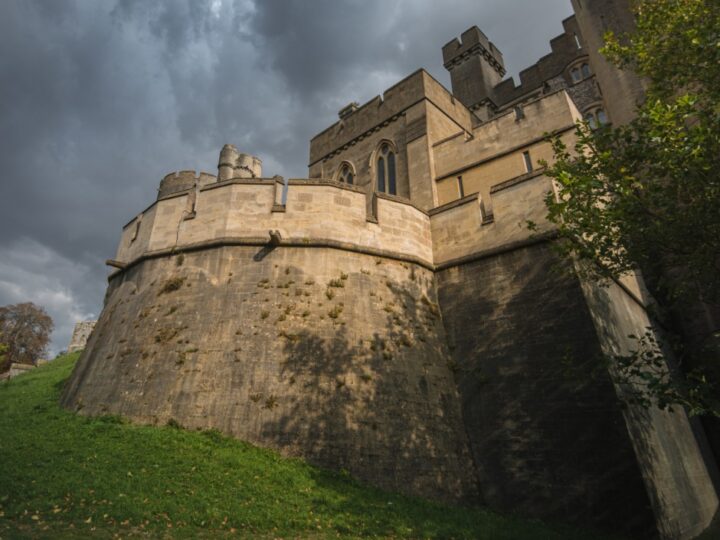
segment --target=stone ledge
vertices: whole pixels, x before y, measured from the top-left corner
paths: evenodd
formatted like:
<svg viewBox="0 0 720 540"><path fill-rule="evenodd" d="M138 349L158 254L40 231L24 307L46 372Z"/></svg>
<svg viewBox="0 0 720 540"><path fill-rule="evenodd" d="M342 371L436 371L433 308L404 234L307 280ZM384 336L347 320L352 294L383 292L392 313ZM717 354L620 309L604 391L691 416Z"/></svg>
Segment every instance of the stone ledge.
<svg viewBox="0 0 720 540"><path fill-rule="evenodd" d="M434 272L440 271L536 244L551 241L557 238L557 231L549 231L529 238L488 249L475 251L463 256L435 264L419 257L394 251L365 246L329 239L289 238L281 241L276 247L306 248L324 248L341 250L416 264ZM264 247L272 244L269 237L227 237L190 244L180 247L169 248L147 252L128 262L117 262L124 265L108 275L108 281L146 260L176 255L180 253L198 251L223 247L242 246ZM618 283L632 298L636 302L643 305L626 287Z"/></svg>
<svg viewBox="0 0 720 540"><path fill-rule="evenodd" d="M560 135L575 129L575 124L572 124L535 138L488 157L474 162L469 163L460 168L444 173L436 178L435 183L451 177L459 175L468 170L496 160L529 147L540 142L546 141L549 138Z"/></svg>
<svg viewBox="0 0 720 540"><path fill-rule="evenodd" d="M270 236L265 237L227 237L189 244L182 246L146 252L132 260L127 262L119 262L125 265L108 275L108 281L146 260L176 255L180 253L198 251L222 247L243 246L265 247L271 244ZM416 264L431 271L435 268L432 262L413 255L387 250L365 246L329 239L289 238L279 242L275 247L310 248L327 248L353 252Z"/></svg>
<svg viewBox="0 0 720 540"><path fill-rule="evenodd" d="M446 203L442 205L429 210L427 215L433 216L441 213L448 210L473 202L477 202L478 198L478 191L459 199Z"/></svg>
<svg viewBox="0 0 720 540"><path fill-rule="evenodd" d="M264 185L271 186L276 179L274 178L252 178L248 179L235 178L221 182L212 183L198 189L201 191L207 191L231 185Z"/></svg>
<svg viewBox="0 0 720 540"><path fill-rule="evenodd" d="M341 189L358 193L365 194L365 190L361 187L353 184L349 184L330 179L322 178L310 178L308 179L292 178L288 180L288 186L308 185L313 186L329 186Z"/></svg>
<svg viewBox="0 0 720 540"><path fill-rule="evenodd" d="M501 191L543 175L547 170L544 168L540 168L538 169L518 176L494 185L490 189L490 194L493 194L497 192Z"/></svg>
<svg viewBox="0 0 720 540"><path fill-rule="evenodd" d="M482 259L517 250L518 249L537 244L551 241L557 238L557 231L550 231L526 239L509 243L489 249L476 251L467 255L446 261L435 265L435 271L440 271L470 263Z"/></svg>
<svg viewBox="0 0 720 540"><path fill-rule="evenodd" d="M379 192L374 192L377 198L406 205L411 207L420 212L428 217L429 213L418 206L409 199L401 196L388 194Z"/></svg>

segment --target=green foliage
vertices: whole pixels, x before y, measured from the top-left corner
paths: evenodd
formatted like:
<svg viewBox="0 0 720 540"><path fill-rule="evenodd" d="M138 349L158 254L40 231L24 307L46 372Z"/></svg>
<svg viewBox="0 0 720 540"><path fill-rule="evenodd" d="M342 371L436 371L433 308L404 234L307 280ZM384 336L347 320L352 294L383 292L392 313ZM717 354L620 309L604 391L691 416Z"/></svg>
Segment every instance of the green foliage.
<svg viewBox="0 0 720 540"><path fill-rule="evenodd" d="M602 52L615 64L625 69L631 69L649 81L648 95L669 102L685 94L704 96L711 107L718 107L720 94L720 4L714 0L642 0L636 2L636 30L631 36L619 36L609 33L605 36L606 45Z"/></svg>
<svg viewBox="0 0 720 540"><path fill-rule="evenodd" d="M0 536L6 538L108 538L112 537L187 538L241 537L246 538L391 538L522 539L602 538L591 533L503 517L482 509L453 508L364 486L346 475L329 472L226 437L216 431L195 432L184 430L177 421L170 420L167 427L135 426L117 417L85 418L59 408L59 393L79 354L59 358L16 379L0 384L0 431ZM263 401L264 408L276 406L272 395ZM250 398L260 402L261 395Z"/></svg>
<svg viewBox="0 0 720 540"><path fill-rule="evenodd" d="M585 123L576 127L577 143L570 149L558 138L553 139L555 161L546 173L555 180L556 192L547 195L548 218L558 226L560 250L580 261L586 277L614 280L640 267L659 301L661 316L681 305L702 305L720 308L720 90L720 3L708 0L643 0L636 2L637 30L628 36L607 35L604 52L611 61L644 77L647 85L645 102L637 108L637 117L628 125L603 127L592 132ZM672 402L689 406L692 411L707 411L713 407L699 396L708 394L699 387L713 385L712 371L717 369L717 351L711 350L720 335L707 335L704 347L697 347L690 362L700 369L691 371L687 380L671 390L664 379L646 387L660 405L667 406ZM652 344L636 336L635 365L654 371L654 357L643 353ZM678 349L680 361L686 351Z"/></svg>
<svg viewBox="0 0 720 540"><path fill-rule="evenodd" d="M0 341L6 346L0 353L0 373L6 372L13 362L28 364L34 364L47 352L46 350L54 324L51 318L43 308L30 302L17 304L0 307Z"/></svg>
<svg viewBox="0 0 720 540"><path fill-rule="evenodd" d="M621 386L622 395L626 402L648 407L655 405L659 408L671 410L678 405L684 406L690 415L713 414L717 416L720 409L714 396L715 383L707 377L706 373L700 370L690 370L683 378L669 372L663 352L663 348L652 329L648 330L640 336L631 335L637 346L627 354L614 356L610 365L617 373Z"/></svg>

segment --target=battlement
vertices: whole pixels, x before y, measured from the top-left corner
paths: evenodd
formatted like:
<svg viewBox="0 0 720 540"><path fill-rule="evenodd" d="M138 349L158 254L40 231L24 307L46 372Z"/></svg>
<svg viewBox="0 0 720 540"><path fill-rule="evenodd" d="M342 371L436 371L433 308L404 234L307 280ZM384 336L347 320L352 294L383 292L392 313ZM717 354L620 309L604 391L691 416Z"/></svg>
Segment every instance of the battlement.
<svg viewBox="0 0 720 540"><path fill-rule="evenodd" d="M235 146L227 144L221 149L218 166L218 180L223 181L238 177L241 178L256 178L262 176L262 161L255 156L239 152Z"/></svg>
<svg viewBox="0 0 720 540"><path fill-rule="evenodd" d="M157 200L124 228L115 260L121 269L147 257L227 244L264 246L272 244L271 231L277 234L274 245L302 247L327 247L354 251L416 263L431 269L452 260L529 239L530 234L522 225L528 216L540 224L546 224L543 197L551 188L550 181L539 172L495 187L490 195L476 194L433 210L428 213L404 199L383 194L373 194L370 201L362 188L327 179L241 179L208 183L204 187Z"/></svg>
<svg viewBox="0 0 720 540"><path fill-rule="evenodd" d="M385 90L382 95L376 96L359 107L353 107L338 121L316 135L311 139L309 161L311 166L337 152L356 144L371 136L407 114L425 100L441 103L446 114L456 123L470 130L472 114L461 104L456 102L449 91L445 88L424 69L420 69Z"/></svg>
<svg viewBox="0 0 720 540"><path fill-rule="evenodd" d="M216 176L206 172L197 172L194 170L184 170L170 173L165 176L161 181L158 190L158 199L159 199L184 191L209 184L218 180Z"/></svg>
<svg viewBox="0 0 720 540"><path fill-rule="evenodd" d="M569 65L575 61L587 55L586 48L575 18L571 16L563 21L564 33L553 38L550 42L551 52L543 56L534 64L519 72L519 85L511 77L500 82L494 89L494 93L498 107L526 96L535 90L541 91L546 83L555 78L563 78L570 83L565 72Z"/></svg>
<svg viewBox="0 0 720 540"><path fill-rule="evenodd" d="M449 70L453 66L461 63L471 56L479 55L483 56L490 65L503 77L505 73L504 60L501 52L476 25L462 33L460 40L455 38L443 46L442 50L444 66Z"/></svg>
<svg viewBox="0 0 720 540"><path fill-rule="evenodd" d="M284 243L306 246L314 245L343 246L379 254L387 253L431 266L433 258L428 215L407 201L391 196L375 196L369 205L365 194L360 188L327 179L291 179L286 184L280 176L273 179L238 179L208 184L201 189L158 200L124 228L115 259L124 266L146 255L167 250L176 250L223 241L262 246L270 242L269 231L278 231ZM192 201L192 214L188 209Z"/></svg>

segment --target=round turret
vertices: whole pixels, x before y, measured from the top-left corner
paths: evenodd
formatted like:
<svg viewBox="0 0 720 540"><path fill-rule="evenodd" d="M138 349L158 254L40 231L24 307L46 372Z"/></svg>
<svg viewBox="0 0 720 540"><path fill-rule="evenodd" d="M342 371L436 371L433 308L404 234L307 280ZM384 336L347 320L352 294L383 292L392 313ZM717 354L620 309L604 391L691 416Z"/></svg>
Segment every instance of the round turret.
<svg viewBox="0 0 720 540"><path fill-rule="evenodd" d="M240 155L237 149L234 145L226 144L223 147L220 153L218 167L218 180L220 182L232 179L235 175L234 170L237 162Z"/></svg>
<svg viewBox="0 0 720 540"><path fill-rule="evenodd" d="M218 181L222 182L234 178L258 178L262 176L262 162L258 157L243 153L239 153L237 149L234 145L227 144L221 149L218 167Z"/></svg>
<svg viewBox="0 0 720 540"><path fill-rule="evenodd" d="M258 178L262 176L262 163L260 159L251 155L242 153L239 157L236 167L235 173L237 177L244 178Z"/></svg>

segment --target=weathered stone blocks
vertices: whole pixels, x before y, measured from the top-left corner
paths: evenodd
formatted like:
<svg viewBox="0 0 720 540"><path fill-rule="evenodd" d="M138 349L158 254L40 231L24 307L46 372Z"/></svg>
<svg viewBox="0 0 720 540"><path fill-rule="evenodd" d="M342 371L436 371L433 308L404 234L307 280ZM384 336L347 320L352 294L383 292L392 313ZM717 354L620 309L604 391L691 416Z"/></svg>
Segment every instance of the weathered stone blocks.
<svg viewBox="0 0 720 540"><path fill-rule="evenodd" d="M234 436L352 474L381 487L452 501L476 500L477 492L442 326L437 308L432 273L416 265L332 249L296 248L225 247L147 260L111 280L105 309L65 392L63 403L83 414L118 414L144 423L165 424L171 419L189 428L218 429Z"/></svg>

